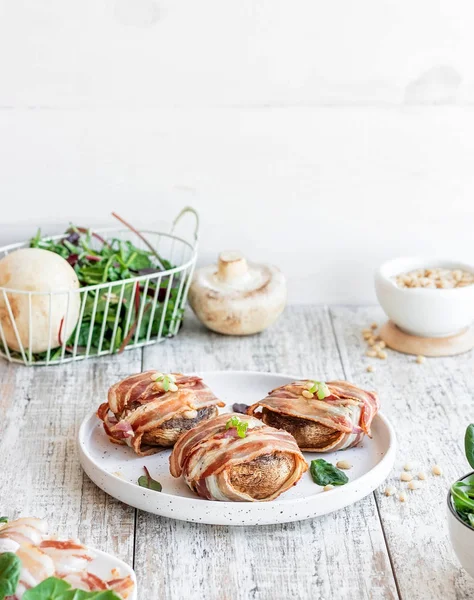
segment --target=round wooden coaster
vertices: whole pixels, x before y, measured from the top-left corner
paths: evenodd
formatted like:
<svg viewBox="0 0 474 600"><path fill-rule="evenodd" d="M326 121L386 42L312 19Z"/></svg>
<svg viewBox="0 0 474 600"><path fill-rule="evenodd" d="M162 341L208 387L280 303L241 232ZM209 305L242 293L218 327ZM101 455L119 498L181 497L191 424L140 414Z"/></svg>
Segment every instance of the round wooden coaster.
<svg viewBox="0 0 474 600"><path fill-rule="evenodd" d="M426 338L408 334L397 327L392 321L388 321L381 327L379 336L386 344L390 348L406 354L421 355L432 357L450 356L460 354L468 351L474 348L474 328L468 328L458 334L452 336L439 338L435 337Z"/></svg>

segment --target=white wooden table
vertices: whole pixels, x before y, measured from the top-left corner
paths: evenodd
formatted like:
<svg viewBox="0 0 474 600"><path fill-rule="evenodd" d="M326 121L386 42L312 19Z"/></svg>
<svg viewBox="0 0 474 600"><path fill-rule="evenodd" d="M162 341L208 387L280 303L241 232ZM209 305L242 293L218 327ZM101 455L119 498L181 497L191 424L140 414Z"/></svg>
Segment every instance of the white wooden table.
<svg viewBox="0 0 474 600"><path fill-rule="evenodd" d="M241 338L224 337L207 332L189 315L180 336L159 345L113 357L48 368L27 368L0 362L0 449L1 465L0 512L14 518L20 515L46 516L57 531L78 537L87 544L114 553L137 569L141 600L202 598L207 600L368 599L465 599L474 597L474 583L460 567L450 547L446 523L446 494L450 482L469 470L461 449L466 423L474 421L472 353L453 358L428 360L420 366L411 358L390 351L388 361L367 358L360 331L374 321L382 322L382 314L375 308L292 306L274 327L260 336ZM102 401L110 384L130 373L152 368L187 372L226 369L277 371L323 379L344 378L379 391L383 409L396 427L400 447L393 479L397 488L401 466L410 459L427 473L435 462L443 467L444 477L428 476L422 490L407 493L407 503L385 497L380 490L354 505L323 518L276 526L234 528L193 524L156 517L124 505L103 493L83 473L77 459L76 434L82 418ZM365 372L369 361L377 367L374 373Z"/></svg>

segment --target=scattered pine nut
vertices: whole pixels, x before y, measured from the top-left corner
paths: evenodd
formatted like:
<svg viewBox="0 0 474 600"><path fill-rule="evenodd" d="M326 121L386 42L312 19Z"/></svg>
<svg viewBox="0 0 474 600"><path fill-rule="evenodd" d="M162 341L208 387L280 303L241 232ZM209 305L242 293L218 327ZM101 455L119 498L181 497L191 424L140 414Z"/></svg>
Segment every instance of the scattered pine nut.
<svg viewBox="0 0 474 600"><path fill-rule="evenodd" d="M377 351L373 350L367 350L366 352L366 356L374 358L375 357L377 357Z"/></svg>
<svg viewBox="0 0 474 600"><path fill-rule="evenodd" d="M419 472L417 476L419 480L426 480L426 476L424 472Z"/></svg>
<svg viewBox="0 0 474 600"><path fill-rule="evenodd" d="M418 355L416 358L416 362L419 364L422 364L426 361L425 356L421 355Z"/></svg>
<svg viewBox="0 0 474 600"><path fill-rule="evenodd" d="M306 390L303 390L302 394L305 398L310 399L314 398L314 394L305 389Z"/></svg>
<svg viewBox="0 0 474 600"><path fill-rule="evenodd" d="M414 491L420 488L420 484L421 485L419 481L413 480L408 483L408 488L413 491Z"/></svg>
<svg viewBox="0 0 474 600"><path fill-rule="evenodd" d="M364 335L367 334L372 335L372 332L370 328L365 328L362 330L362 334Z"/></svg>
<svg viewBox="0 0 474 600"><path fill-rule="evenodd" d="M441 476L442 474L442 470L440 466L439 465L435 465L432 467L432 471L433 475L437 476Z"/></svg>
<svg viewBox="0 0 474 600"><path fill-rule="evenodd" d="M409 471L413 470L413 463L409 462L407 462L403 467L405 471Z"/></svg>
<svg viewBox="0 0 474 600"><path fill-rule="evenodd" d="M399 495L399 501L403 503L406 501L406 494L403 492L402 491Z"/></svg>
<svg viewBox="0 0 474 600"><path fill-rule="evenodd" d="M386 343L382 340L381 339L378 343L379 347L383 349L384 348L386 347Z"/></svg>
<svg viewBox="0 0 474 600"><path fill-rule="evenodd" d="M384 492L385 496L389 497L390 496L394 495L396 492L396 488L392 486L388 486L385 490Z"/></svg>
<svg viewBox="0 0 474 600"><path fill-rule="evenodd" d="M400 476L400 480L405 482L409 482L412 481L413 477L410 473L404 472L402 472Z"/></svg>
<svg viewBox="0 0 474 600"><path fill-rule="evenodd" d="M368 372L370 373L374 372L375 369L374 368L372 365L368 365L366 369L367 371Z"/></svg>
<svg viewBox="0 0 474 600"><path fill-rule="evenodd" d="M372 338L368 338L367 342L369 346L374 347L378 347L376 343L375 338L371 337Z"/></svg>
<svg viewBox="0 0 474 600"><path fill-rule="evenodd" d="M175 383L171 382L169 386L169 390L172 392L176 392L178 391L178 387Z"/></svg>
<svg viewBox="0 0 474 600"><path fill-rule="evenodd" d="M339 461L336 463L336 467L340 469L347 470L352 468L352 464L345 460L341 460L343 461Z"/></svg>
<svg viewBox="0 0 474 600"><path fill-rule="evenodd" d="M329 490L333 489L334 486L330 484L329 484L325 486L324 486L323 490L325 491L329 491Z"/></svg>
<svg viewBox="0 0 474 600"><path fill-rule="evenodd" d="M382 350L377 353L377 357L383 360L387 359L387 352L386 352Z"/></svg>
<svg viewBox="0 0 474 600"><path fill-rule="evenodd" d="M371 329L373 330L377 329L378 326L377 323L376 324L375 322L371 324Z"/></svg>

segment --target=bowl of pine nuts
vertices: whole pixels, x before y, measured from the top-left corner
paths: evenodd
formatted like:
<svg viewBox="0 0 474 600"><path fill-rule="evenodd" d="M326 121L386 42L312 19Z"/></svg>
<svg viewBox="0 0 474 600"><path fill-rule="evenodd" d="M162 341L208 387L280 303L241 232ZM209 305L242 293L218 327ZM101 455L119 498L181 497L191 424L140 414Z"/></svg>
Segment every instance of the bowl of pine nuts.
<svg viewBox="0 0 474 600"><path fill-rule="evenodd" d="M375 272L375 287L378 300L388 317L401 329L409 334L424 337L445 337L461 333L474 322L474 266L462 262L418 257L404 257L385 262Z"/></svg>

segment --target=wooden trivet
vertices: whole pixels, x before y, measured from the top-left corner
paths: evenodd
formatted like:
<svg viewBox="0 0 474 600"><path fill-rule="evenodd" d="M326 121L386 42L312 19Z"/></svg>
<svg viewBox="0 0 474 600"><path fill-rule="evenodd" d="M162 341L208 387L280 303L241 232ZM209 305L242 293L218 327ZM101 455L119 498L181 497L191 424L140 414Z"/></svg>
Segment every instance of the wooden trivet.
<svg viewBox="0 0 474 600"><path fill-rule="evenodd" d="M397 327L392 321L388 321L380 329L379 336L385 343L390 348L406 354L421 355L432 357L450 356L464 353L474 348L474 328L467 328L458 334L446 337L422 337L408 334Z"/></svg>

